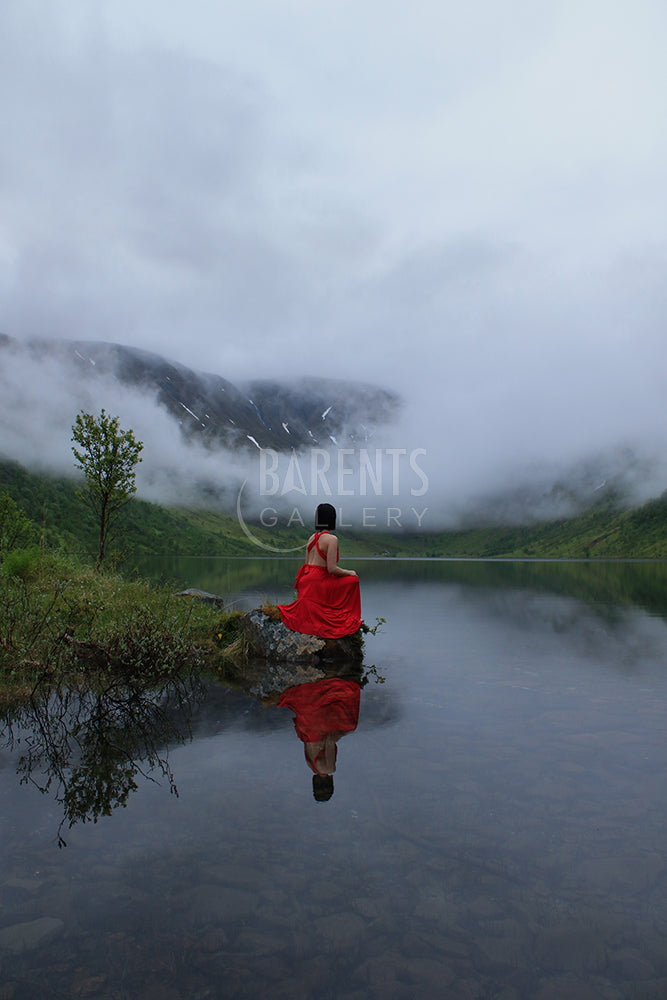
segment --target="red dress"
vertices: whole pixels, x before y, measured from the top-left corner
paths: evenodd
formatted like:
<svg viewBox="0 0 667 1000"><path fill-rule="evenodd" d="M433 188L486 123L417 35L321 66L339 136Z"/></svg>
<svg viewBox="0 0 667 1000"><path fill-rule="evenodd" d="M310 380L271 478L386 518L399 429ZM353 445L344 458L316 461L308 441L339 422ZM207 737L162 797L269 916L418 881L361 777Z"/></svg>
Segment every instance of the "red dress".
<svg viewBox="0 0 667 1000"><path fill-rule="evenodd" d="M295 583L298 597L290 605L278 605L283 623L294 631L323 638L340 638L355 633L361 626L360 590L357 576L338 576L329 573L326 567L306 563L299 569ZM317 532L307 551L315 546L320 556L325 559L319 548L318 541L322 532Z"/></svg>

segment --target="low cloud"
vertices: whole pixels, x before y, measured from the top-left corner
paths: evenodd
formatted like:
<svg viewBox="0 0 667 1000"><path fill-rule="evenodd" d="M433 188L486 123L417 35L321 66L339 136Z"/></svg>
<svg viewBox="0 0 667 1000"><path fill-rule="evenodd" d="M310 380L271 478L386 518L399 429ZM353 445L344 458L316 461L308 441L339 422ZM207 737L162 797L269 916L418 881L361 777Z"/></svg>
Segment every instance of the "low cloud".
<svg viewBox="0 0 667 1000"><path fill-rule="evenodd" d="M196 18L188 8L147 0L142 4L46 0L41 4L4 4L0 10L0 96L4 133L0 162L0 328L13 337L113 341L144 348L234 381L322 376L387 386L406 400L399 423L377 437L378 449L424 449L431 523L457 523L481 509L515 517L532 496L533 510L570 510L604 479L618 481L637 500L667 487L664 399L667 395L665 198L667 93L663 85L665 10L649 0L543 6L520 0L504 7L482 0L457 8L430 0L409 8L392 0L383 19L369 0L345 7L253 0L232 10L206 2ZM106 382L92 393L55 365L42 369L13 360L0 371L0 451L46 469L70 469L69 428L78 408L112 410L147 443L139 484L145 495L174 502L200 495L231 497L241 482L257 480L257 456L209 452L183 440L176 424L148 398Z"/></svg>
<svg viewBox="0 0 667 1000"><path fill-rule="evenodd" d="M66 362L54 357L26 357L24 353L4 350L0 372L0 454L46 474L77 476L71 445L71 429L78 412L82 410L98 415L102 408L119 417L121 429L131 428L144 445L142 461L137 470L138 494L146 499L167 504L201 505L206 502L230 508L240 485L252 469L248 457L226 450L211 451L201 444L185 439L177 422L157 401L155 395L126 388L111 376L103 376L92 381L81 379Z"/></svg>
<svg viewBox="0 0 667 1000"><path fill-rule="evenodd" d="M554 438L544 450L532 448L535 426L511 433L512 408L504 414L500 402L511 387L503 386L494 403L495 422L489 424L488 409L478 412L462 390L443 399L408 399L393 423L377 427L362 441L320 433L318 444L295 450L258 449L250 440L245 448L233 449L207 445L187 434L151 392L128 388L108 373L85 379L63 358L13 347L3 349L0 373L0 453L46 474L76 476L71 446L71 427L78 411L118 415L123 428L131 427L145 446L137 475L138 495L155 502L225 510L269 525L310 524L316 503L331 502L340 510L341 526L425 530L487 522L519 522L571 515L601 495L635 503L662 492L667 482L666 444L659 432L621 440L615 425L603 436L597 433L567 440ZM538 397L525 391L522 413L529 414L529 398L535 402L533 425L540 420ZM572 398L563 405L573 430L580 415ZM547 439L547 428L541 428L540 441ZM442 421L445 412L451 413L451 423Z"/></svg>

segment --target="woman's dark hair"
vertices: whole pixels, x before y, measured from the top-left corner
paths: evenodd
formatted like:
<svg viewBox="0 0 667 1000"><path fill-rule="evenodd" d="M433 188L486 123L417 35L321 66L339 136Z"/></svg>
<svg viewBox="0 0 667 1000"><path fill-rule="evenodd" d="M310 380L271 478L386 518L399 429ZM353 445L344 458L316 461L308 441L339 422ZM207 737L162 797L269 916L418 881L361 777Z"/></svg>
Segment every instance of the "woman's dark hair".
<svg viewBox="0 0 667 1000"><path fill-rule="evenodd" d="M315 528L333 530L336 526L336 510L330 503L323 503L317 506L315 521Z"/></svg>
<svg viewBox="0 0 667 1000"><path fill-rule="evenodd" d="M312 779L313 787L313 794L316 801L321 802L327 801L332 797L334 790L333 775L328 775L314 774Z"/></svg>

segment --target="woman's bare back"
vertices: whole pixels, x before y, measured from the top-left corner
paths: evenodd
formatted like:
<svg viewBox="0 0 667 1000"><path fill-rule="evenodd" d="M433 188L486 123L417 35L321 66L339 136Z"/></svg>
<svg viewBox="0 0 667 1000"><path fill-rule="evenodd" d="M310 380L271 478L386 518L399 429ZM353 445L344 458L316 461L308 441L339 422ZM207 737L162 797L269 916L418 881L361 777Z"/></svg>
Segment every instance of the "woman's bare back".
<svg viewBox="0 0 667 1000"><path fill-rule="evenodd" d="M338 566L338 538L329 531L319 531L312 534L307 543L306 564L327 568L328 572L336 576L357 576L356 571L343 569Z"/></svg>

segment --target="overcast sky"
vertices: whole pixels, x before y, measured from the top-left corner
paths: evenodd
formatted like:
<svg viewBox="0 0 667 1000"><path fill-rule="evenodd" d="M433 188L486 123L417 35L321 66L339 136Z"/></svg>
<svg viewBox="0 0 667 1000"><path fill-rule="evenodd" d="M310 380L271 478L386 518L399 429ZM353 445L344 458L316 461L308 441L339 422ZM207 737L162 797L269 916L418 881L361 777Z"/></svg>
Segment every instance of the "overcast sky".
<svg viewBox="0 0 667 1000"><path fill-rule="evenodd" d="M477 469L544 458L569 460L597 448L640 441L664 452L666 424L667 10L664 0L505 0L412 0L190 0L3 0L0 11L0 330L20 339L41 336L110 340L140 346L229 378L316 373L383 383L404 393L411 446L432 445L423 428L438 426L442 460L456 477L467 459Z"/></svg>

